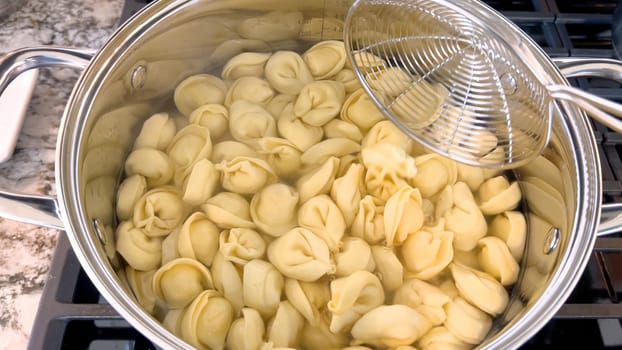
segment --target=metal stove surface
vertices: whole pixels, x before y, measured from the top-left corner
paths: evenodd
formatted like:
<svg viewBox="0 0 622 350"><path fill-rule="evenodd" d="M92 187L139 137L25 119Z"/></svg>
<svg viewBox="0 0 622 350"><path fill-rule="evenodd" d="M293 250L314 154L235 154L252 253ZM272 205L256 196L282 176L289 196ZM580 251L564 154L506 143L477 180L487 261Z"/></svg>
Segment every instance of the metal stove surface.
<svg viewBox="0 0 622 350"><path fill-rule="evenodd" d="M61 235L59 239L32 332L28 349L92 349L155 349L152 343L129 325L102 298L81 268L65 236ZM555 349L559 348L622 349L622 303L622 239L619 235L598 239L592 258L578 285L566 303L549 323L521 348L525 349ZM508 17L528 33L553 57L574 56L616 58L611 41L612 16L618 1L538 0L493 0L485 2ZM602 165L604 202L622 202L622 136L612 132L602 125L593 122L598 141ZM575 85L609 99L622 102L622 86L618 83L597 79L582 78L571 81ZM122 20L127 19L151 0L125 0Z"/></svg>

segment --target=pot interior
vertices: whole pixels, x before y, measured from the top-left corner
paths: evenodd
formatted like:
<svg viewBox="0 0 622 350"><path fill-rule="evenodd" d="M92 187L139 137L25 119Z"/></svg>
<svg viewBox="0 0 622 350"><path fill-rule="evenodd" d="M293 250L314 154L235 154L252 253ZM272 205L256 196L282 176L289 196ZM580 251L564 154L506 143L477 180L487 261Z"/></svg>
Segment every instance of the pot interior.
<svg viewBox="0 0 622 350"><path fill-rule="evenodd" d="M114 251L114 231L118 223L115 214L115 194L122 176L124 163L143 121L157 111L169 110L174 114L173 88L186 77L199 73L219 74L224 63L240 52L270 52L281 50L303 52L319 40L342 39L342 23L350 1L232 0L197 1L156 1L120 28L94 59L79 81L66 111L59 150L59 186L65 207L68 232L75 250L90 277L110 303L135 327L161 346L188 346L177 338L172 336L138 305L124 279L122 264ZM511 299L506 311L495 319L492 329L482 346L506 348L521 344L551 317L572 289L587 261L593 243L600 198L598 160L591 131L584 115L572 107L561 103L553 105L554 115L553 137L543 154L530 164L514 170L510 175L519 182L523 196L522 209L527 219L528 231L519 280L511 289ZM283 17L294 12L304 19L291 33L281 32L268 39L256 19L276 11ZM533 54L554 81L566 83L548 59L525 35L527 45L532 45ZM255 20L254 30L239 31ZM495 15L482 4L481 11L489 16Z"/></svg>

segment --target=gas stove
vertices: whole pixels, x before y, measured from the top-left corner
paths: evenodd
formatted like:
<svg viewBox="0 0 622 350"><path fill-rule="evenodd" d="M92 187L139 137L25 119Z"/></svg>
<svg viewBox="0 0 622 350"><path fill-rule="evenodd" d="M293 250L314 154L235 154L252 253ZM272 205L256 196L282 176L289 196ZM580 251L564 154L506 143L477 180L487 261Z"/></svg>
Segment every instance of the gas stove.
<svg viewBox="0 0 622 350"><path fill-rule="evenodd" d="M81 268L65 236L60 235L31 335L28 349L92 349L156 349L152 343L128 324L101 296ZM619 235L598 239L591 260L575 290L553 319L524 345L522 349L543 349L572 348L607 349L622 348L622 303L622 239ZM538 0L494 0L485 2L501 12L527 32L552 57L592 57L615 58L611 38L612 16L618 1ZM613 132L596 122L592 122L599 146L603 180L603 198L606 203L622 202L622 135ZM579 78L570 82L585 90L615 101L622 102L622 86L618 83L599 79ZM122 22L151 1L146 0L125 0Z"/></svg>

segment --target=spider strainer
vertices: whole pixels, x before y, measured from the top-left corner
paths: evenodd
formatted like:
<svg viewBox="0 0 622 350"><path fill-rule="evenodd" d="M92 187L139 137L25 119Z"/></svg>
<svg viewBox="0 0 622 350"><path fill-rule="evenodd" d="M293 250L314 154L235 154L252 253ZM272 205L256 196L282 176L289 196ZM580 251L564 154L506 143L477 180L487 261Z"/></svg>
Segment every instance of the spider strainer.
<svg viewBox="0 0 622 350"><path fill-rule="evenodd" d="M378 107L405 132L428 148L453 159L471 165L506 168L523 165L541 153L548 141L552 125L553 105L556 99L573 101L597 119L618 132L622 132L622 123L602 110L622 117L622 106L569 86L554 84L533 55L537 45L517 27L500 15L491 17L489 13L473 12L472 0L450 2L441 0L356 0L349 9L344 26L344 40L350 61L363 85Z"/></svg>

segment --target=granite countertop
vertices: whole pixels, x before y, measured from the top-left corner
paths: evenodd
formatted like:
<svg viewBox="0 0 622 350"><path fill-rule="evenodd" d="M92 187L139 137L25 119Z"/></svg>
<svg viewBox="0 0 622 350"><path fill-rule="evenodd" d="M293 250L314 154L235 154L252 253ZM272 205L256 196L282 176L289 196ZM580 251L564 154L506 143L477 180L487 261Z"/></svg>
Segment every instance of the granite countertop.
<svg viewBox="0 0 622 350"><path fill-rule="evenodd" d="M49 263L55 247L56 238L61 232L0 218L0 349L25 349L47 273ZM22 0L17 11L5 18L0 18L0 52L6 52L20 47L40 45L63 45L77 47L100 48L117 25L124 0ZM41 70L14 155L9 161L0 164L0 189L13 189L22 192L54 195L54 161L56 134L65 104L78 75L74 70L52 68Z"/></svg>

